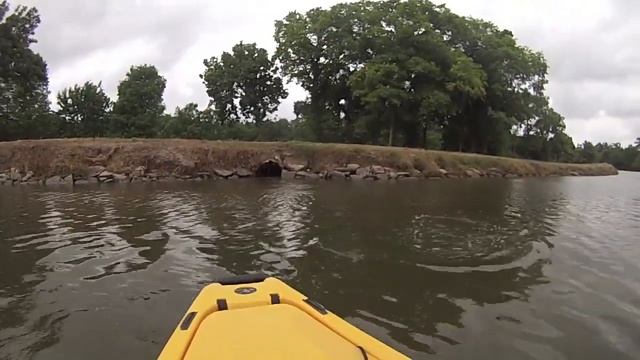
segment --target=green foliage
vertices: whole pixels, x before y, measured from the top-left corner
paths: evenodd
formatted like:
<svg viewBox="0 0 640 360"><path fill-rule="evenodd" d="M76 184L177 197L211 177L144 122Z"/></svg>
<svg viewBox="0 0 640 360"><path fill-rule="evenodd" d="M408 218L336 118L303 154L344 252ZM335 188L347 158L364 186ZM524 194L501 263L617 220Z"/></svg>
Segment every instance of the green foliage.
<svg viewBox="0 0 640 360"><path fill-rule="evenodd" d="M575 161L583 163L605 162L611 164L621 170L625 170L640 171L640 146L636 145L630 145L625 148L619 143L610 144L606 143L598 143L594 145L590 142L586 141L577 146Z"/></svg>
<svg viewBox="0 0 640 360"><path fill-rule="evenodd" d="M551 109L543 93L546 82L547 66L542 55L516 43L512 33L485 21L457 16L443 6L437 6L426 0L389 1L337 4L329 9L313 9L304 14L292 12L276 23L275 39L277 44L276 57L281 63L284 74L307 90L309 94L304 111L317 140L380 143L386 136L387 143L408 146L427 146L429 128L442 127L442 143L445 149L496 154L510 153L518 131L533 126L547 141L564 129L563 119Z"/></svg>
<svg viewBox="0 0 640 360"><path fill-rule="evenodd" d="M165 137L272 141L293 140L384 144L505 155L551 161L608 162L621 169L640 170L640 137L635 145L624 148L619 144L593 144L586 142L575 148L572 140L565 132L564 118L552 108L544 92L547 81L547 64L542 54L518 44L512 33L483 20L456 15L443 5L435 5L427 0L399 0L365 1L337 4L327 9L315 8L303 13L293 11L275 24L276 51L273 57L255 44L238 43L230 51L204 60L204 72L200 75L210 99L209 107L201 111L194 102L177 108L172 115L166 114L162 98L167 82L153 65L132 66L119 85L117 100L113 104L99 84L88 83L65 89L57 94L58 110L54 113L49 109L47 68L44 60L30 49L40 19L36 8L19 6L10 14L8 1L0 1L0 140L54 136L74 136ZM294 104L295 120L275 119L271 116L287 95L282 78L299 83L309 93L307 98Z"/></svg>
<svg viewBox="0 0 640 360"><path fill-rule="evenodd" d="M59 109L57 113L62 122L60 131L66 136L81 137L100 137L105 135L108 129L108 118L112 103L102 88L101 83L95 84L87 82L81 86L77 85L63 90L57 94L57 102Z"/></svg>
<svg viewBox="0 0 640 360"><path fill-rule="evenodd" d="M211 99L210 103L215 110L216 117L222 124L243 119L249 119L258 124L262 123L268 116L276 110L281 100L288 95L283 86L282 80L276 73L275 64L270 60L266 50L258 47L254 44L245 44L241 42L233 47L232 53L224 52L219 58L213 57L204 60L205 70L201 76L207 89L207 93Z"/></svg>
<svg viewBox="0 0 640 360"><path fill-rule="evenodd" d="M24 138L38 138L54 135L57 126L55 118L49 114L47 65L39 54L30 49L30 45L36 41L33 37L36 29L40 22L40 18L36 8L19 5L10 15L8 1L1 1L0 7L0 140L8 140Z"/></svg>
<svg viewBox="0 0 640 360"><path fill-rule="evenodd" d="M154 65L142 65L131 67L125 78L118 86L118 98L114 105L111 123L111 134L115 136L128 137L154 137L158 134L159 120L164 112L163 95L166 85L166 80L160 75Z"/></svg>

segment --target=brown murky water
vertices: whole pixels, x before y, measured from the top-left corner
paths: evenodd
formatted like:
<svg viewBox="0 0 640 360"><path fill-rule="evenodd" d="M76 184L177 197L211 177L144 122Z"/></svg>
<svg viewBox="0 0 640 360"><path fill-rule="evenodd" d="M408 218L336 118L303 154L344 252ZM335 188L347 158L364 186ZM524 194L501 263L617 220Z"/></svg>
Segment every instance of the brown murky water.
<svg viewBox="0 0 640 360"><path fill-rule="evenodd" d="M274 179L201 183L141 184L78 188L0 187L0 359L154 359L198 290L217 277L260 270L280 277L353 323L415 359L640 359L640 174L624 173L615 177L526 179L490 179L385 183L283 181Z"/></svg>

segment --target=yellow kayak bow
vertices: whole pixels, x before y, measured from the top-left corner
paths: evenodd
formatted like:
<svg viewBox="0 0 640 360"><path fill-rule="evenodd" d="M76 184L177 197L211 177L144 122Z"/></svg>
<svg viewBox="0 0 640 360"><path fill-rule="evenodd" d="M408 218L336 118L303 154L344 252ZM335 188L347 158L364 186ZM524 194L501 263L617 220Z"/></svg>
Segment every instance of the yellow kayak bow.
<svg viewBox="0 0 640 360"><path fill-rule="evenodd" d="M206 286L195 299L180 323L171 336L159 357L160 360L187 359L191 360L210 359L222 360L233 359L355 359L399 360L407 357L350 324L314 301L309 299L280 280L260 274L249 274L226 279Z"/></svg>

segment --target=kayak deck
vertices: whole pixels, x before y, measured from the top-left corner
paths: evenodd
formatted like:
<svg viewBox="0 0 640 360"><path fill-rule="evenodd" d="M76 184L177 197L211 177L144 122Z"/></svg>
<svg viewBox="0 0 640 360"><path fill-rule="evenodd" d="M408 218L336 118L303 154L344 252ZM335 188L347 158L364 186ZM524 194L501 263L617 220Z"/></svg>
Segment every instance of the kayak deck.
<svg viewBox="0 0 640 360"><path fill-rule="evenodd" d="M160 354L159 359L187 359L191 360L208 359L366 359L392 360L408 358L333 314L317 303L307 298L278 279L252 275L237 277L230 281L224 281L206 286L198 295Z"/></svg>

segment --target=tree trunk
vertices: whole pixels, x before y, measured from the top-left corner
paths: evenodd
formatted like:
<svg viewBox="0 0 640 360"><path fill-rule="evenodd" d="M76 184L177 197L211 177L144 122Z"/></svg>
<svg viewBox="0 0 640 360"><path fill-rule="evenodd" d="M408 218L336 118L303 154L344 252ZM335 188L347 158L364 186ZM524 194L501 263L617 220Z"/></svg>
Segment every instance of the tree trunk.
<svg viewBox="0 0 640 360"><path fill-rule="evenodd" d="M389 131L388 146L393 146L394 128L394 117L391 117L391 119Z"/></svg>

